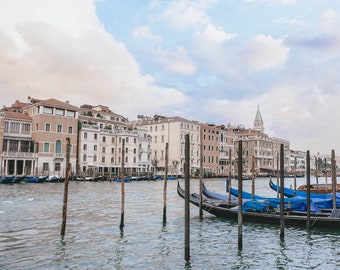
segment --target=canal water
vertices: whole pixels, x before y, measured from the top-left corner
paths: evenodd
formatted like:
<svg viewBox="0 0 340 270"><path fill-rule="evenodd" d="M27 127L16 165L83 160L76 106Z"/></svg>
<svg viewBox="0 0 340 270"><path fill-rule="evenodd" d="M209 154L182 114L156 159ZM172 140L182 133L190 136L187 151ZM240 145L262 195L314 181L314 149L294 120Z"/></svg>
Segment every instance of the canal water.
<svg viewBox="0 0 340 270"><path fill-rule="evenodd" d="M167 223L163 226L163 189L164 181L145 181L125 183L125 225L122 231L119 229L121 208L121 184L113 182L70 182L69 187L67 226L64 241L60 237L64 183L57 183L0 185L0 269L177 269L340 269L340 229L336 231L320 230L286 227L284 241L280 240L279 226L248 223L243 224L243 250L238 252L237 222L219 219L205 213L203 221L199 219L198 207L191 206L190 233L190 262L184 261L184 200L177 195L176 189L177 181L168 181L167 204ZM260 195L275 197L276 193L269 188L268 179L260 179L256 180L256 192ZM225 179L206 179L205 184L208 189L217 192L225 193ZM191 180L191 191L198 191L199 180ZM244 190L251 192L251 181L244 181ZM284 185L288 186L292 184L291 179Z"/></svg>

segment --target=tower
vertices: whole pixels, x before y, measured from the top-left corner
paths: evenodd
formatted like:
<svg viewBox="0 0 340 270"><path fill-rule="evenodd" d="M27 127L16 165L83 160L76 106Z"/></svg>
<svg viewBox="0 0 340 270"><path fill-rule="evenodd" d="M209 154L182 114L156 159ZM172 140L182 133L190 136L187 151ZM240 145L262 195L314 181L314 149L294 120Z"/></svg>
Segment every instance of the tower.
<svg viewBox="0 0 340 270"><path fill-rule="evenodd" d="M259 105L258 106L256 116L254 122L254 130L261 131L259 132L264 132L264 124L260 110Z"/></svg>

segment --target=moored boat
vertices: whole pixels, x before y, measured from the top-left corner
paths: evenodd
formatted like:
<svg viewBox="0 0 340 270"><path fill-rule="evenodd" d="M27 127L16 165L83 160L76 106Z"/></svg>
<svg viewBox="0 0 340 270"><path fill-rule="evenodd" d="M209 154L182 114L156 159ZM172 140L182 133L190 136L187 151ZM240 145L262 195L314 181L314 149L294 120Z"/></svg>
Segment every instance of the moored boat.
<svg viewBox="0 0 340 270"><path fill-rule="evenodd" d="M48 178L48 176L33 177L29 177L25 176L23 180L26 182L31 183L41 183L45 182Z"/></svg>
<svg viewBox="0 0 340 270"><path fill-rule="evenodd" d="M243 221L281 225L281 218L280 213L264 205L260 205L257 201L254 208L250 208L252 206L246 205L248 208L247 212L243 207L242 217ZM238 220L238 208L221 200L222 201L211 200L205 197L206 198L202 198L202 209L219 218ZM315 214L310 214L310 228L322 228L339 230L340 226L340 215L339 210L336 210L331 213ZM306 214L302 212L299 214L292 214L288 211L285 211L284 220L285 225L301 227L306 227L308 218ZM199 207L200 205L200 198L198 194L192 193L189 199L190 203ZM185 198L185 191L183 190L178 181L177 191L180 197ZM250 202L254 202L252 199Z"/></svg>
<svg viewBox="0 0 340 270"><path fill-rule="evenodd" d="M310 187L310 192L314 193L323 194L332 193L333 191L332 184L311 184ZM307 192L307 186L305 183L304 185L300 185L297 189L298 190ZM336 192L340 192L340 184L337 184L336 187Z"/></svg>

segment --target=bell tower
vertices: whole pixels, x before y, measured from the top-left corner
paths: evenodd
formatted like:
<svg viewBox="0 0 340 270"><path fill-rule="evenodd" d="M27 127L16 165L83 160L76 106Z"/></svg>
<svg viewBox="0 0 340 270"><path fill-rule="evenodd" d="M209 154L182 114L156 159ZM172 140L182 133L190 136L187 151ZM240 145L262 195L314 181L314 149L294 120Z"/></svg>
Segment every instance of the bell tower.
<svg viewBox="0 0 340 270"><path fill-rule="evenodd" d="M254 130L255 130L259 131L263 133L264 131L264 124L260 110L259 104L258 106L256 116L254 122Z"/></svg>

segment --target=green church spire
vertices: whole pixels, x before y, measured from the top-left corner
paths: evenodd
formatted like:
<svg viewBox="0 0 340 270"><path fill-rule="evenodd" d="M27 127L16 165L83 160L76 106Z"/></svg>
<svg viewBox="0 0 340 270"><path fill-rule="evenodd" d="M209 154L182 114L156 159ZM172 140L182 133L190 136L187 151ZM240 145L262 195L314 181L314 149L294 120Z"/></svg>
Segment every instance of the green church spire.
<svg viewBox="0 0 340 270"><path fill-rule="evenodd" d="M264 124L260 110L260 108L258 104L257 112L255 118L254 125L254 129L260 131L260 132L264 132Z"/></svg>

